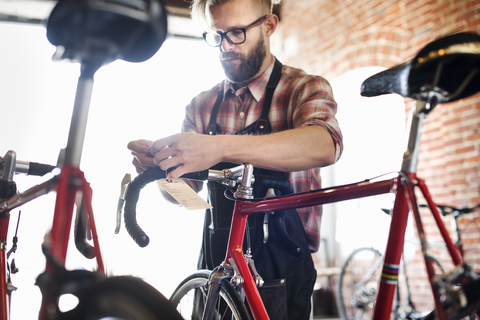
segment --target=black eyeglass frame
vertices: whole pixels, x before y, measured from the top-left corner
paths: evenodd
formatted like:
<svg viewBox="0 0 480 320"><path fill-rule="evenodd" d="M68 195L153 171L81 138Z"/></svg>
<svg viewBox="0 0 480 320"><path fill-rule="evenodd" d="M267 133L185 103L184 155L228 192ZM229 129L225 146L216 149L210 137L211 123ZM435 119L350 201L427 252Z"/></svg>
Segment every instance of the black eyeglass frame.
<svg viewBox="0 0 480 320"><path fill-rule="evenodd" d="M243 28L234 28L229 30L225 32L217 31L216 35L217 34L220 35L220 40L218 45L212 45L208 42L206 38L208 34L215 34L211 32L205 32L203 33L203 37L205 41L209 46L214 47L218 47L222 44L223 40L224 39L225 39L230 43L235 45L239 45L245 42L246 40L246 31L263 23L270 15L265 15L254 21L254 22ZM242 31L244 35L244 41L235 43L228 37L228 33L232 31L238 31L238 30Z"/></svg>

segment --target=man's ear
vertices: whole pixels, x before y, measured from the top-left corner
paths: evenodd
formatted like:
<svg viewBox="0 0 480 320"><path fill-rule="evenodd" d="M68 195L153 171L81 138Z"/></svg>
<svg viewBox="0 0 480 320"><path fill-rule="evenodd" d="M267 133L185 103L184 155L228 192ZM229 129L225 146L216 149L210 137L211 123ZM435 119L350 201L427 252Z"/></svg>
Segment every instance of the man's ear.
<svg viewBox="0 0 480 320"><path fill-rule="evenodd" d="M278 22L278 18L275 14L271 14L265 21L266 30L266 34L267 36L271 36L274 32L276 29Z"/></svg>

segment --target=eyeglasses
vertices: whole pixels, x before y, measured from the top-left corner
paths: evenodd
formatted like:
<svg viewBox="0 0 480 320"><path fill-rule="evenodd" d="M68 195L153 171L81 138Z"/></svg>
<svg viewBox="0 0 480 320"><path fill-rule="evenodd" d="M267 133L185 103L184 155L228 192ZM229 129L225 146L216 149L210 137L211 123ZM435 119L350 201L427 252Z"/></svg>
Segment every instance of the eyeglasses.
<svg viewBox="0 0 480 320"><path fill-rule="evenodd" d="M243 44L246 40L246 31L261 24L269 15L265 15L255 21L251 24L243 28L238 28L232 29L226 32L217 31L216 33L212 32L204 32L203 37L206 42L209 46L216 47L220 46L224 38L230 43L236 45Z"/></svg>

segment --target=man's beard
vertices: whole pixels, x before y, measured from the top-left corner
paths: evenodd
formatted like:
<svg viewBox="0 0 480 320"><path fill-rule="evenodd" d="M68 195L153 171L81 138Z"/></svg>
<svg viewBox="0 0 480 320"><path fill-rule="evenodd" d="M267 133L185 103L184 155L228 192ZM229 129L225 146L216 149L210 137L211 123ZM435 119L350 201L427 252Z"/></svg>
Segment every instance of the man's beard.
<svg viewBox="0 0 480 320"><path fill-rule="evenodd" d="M226 52L221 55L221 63L227 77L230 81L235 82L243 82L252 78L258 73L263 63L266 56L265 43L263 36L257 43L253 50L246 57L240 53L230 52ZM224 59L232 59L230 58L240 59L241 61L237 68L231 69Z"/></svg>

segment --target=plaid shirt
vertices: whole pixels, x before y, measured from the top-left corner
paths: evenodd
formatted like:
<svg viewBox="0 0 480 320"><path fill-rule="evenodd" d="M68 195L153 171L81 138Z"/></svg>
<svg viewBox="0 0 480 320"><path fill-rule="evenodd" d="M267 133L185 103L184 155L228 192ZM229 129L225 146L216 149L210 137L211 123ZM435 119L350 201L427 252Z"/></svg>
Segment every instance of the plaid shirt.
<svg viewBox="0 0 480 320"><path fill-rule="evenodd" d="M340 156L343 149L342 135L335 116L337 106L333 98L331 87L326 80L318 76L308 75L302 70L283 65L282 74L273 96L269 116L272 132L276 132L306 126L318 125L327 129L330 133L335 145L335 162ZM274 58L272 62L263 74L246 86L235 91L231 82L224 80L208 91L203 92L196 96L186 108L186 114L182 129L185 132L195 132L205 134L210 120L212 109L220 90L224 88L224 98L217 116L217 121L223 134L233 134L259 119L266 91L266 86L274 66ZM297 209L305 229L311 252L316 252L319 247L322 210L321 206ZM292 184L296 193L321 188L320 168L314 168L309 170L289 173L289 180Z"/></svg>

